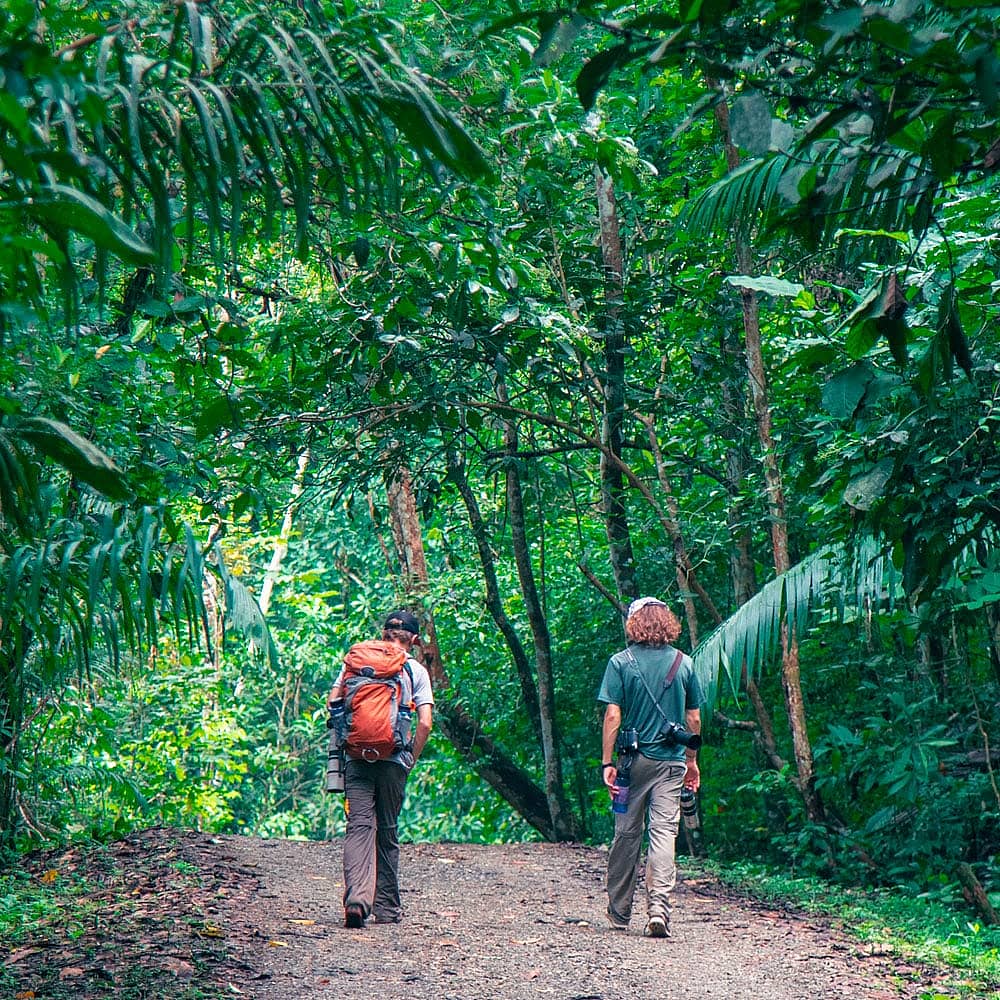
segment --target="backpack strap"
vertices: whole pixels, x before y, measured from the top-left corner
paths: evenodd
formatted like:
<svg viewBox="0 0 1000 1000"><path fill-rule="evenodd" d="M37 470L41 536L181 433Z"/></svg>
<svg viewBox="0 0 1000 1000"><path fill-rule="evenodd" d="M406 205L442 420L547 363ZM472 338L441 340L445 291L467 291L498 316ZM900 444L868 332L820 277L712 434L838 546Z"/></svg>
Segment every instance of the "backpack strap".
<svg viewBox="0 0 1000 1000"><path fill-rule="evenodd" d="M403 667L409 679L410 689L410 701L413 701L415 690L415 685L412 666L411 663L412 658L408 656L404 662Z"/></svg>

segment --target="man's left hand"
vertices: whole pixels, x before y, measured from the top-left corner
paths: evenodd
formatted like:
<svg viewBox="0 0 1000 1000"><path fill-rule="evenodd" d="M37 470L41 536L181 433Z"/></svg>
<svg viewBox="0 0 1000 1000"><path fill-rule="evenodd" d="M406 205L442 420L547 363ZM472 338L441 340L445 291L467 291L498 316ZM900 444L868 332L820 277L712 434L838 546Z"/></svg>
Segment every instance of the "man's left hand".
<svg viewBox="0 0 1000 1000"><path fill-rule="evenodd" d="M685 787L696 793L700 786L700 771L696 759L687 759L687 769L683 783Z"/></svg>

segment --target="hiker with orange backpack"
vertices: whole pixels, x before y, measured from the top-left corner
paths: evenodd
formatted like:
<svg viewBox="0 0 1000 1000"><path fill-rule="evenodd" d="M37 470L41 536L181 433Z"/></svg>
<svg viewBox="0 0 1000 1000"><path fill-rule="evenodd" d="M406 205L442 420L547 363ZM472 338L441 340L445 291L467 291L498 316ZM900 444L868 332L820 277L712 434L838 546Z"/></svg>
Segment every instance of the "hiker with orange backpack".
<svg viewBox="0 0 1000 1000"><path fill-rule="evenodd" d="M344 926L360 929L371 914L377 923L399 923L402 915L398 876L399 852L398 819L403 803L406 781L431 732L434 699L427 669L409 653L419 641L419 622L413 614L402 609L387 616L380 639L355 643L345 656L344 667L327 700L335 725L336 738L346 755L344 780L348 816L343 852L344 884ZM415 713L417 729L411 730Z"/></svg>

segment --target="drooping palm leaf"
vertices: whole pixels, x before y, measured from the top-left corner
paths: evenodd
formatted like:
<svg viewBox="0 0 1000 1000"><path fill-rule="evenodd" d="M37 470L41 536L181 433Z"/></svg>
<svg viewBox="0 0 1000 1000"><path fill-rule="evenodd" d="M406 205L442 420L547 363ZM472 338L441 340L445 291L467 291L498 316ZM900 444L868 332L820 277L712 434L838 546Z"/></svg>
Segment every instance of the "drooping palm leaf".
<svg viewBox="0 0 1000 1000"><path fill-rule="evenodd" d="M233 23L206 15L197 4L185 4L126 29L113 24L100 39L47 53L30 34L0 40L0 61L18 66L21 51L32 49L35 75L7 81L25 92L21 101L0 103L0 285L7 297L38 301L42 288L32 279L32 254L43 252L64 268L72 265L74 239L81 238L120 260L144 265L154 254L162 281L170 278L179 226L191 249L203 239L217 263L238 262L241 236L248 227L269 235L285 213L293 217L298 253L304 257L325 229L322 216L331 205L345 215L372 198L393 199L394 162L406 146L429 166L477 177L492 170L479 147L386 41L371 18L336 26L318 17L302 25L279 19L247 18ZM4 232L36 229L48 234L50 240L3 240Z"/></svg>
<svg viewBox="0 0 1000 1000"><path fill-rule="evenodd" d="M868 536L857 541L851 550L837 544L823 547L766 584L734 614L714 630L693 652L694 666L706 695L705 712L710 713L717 698L722 676L726 678L734 693L738 693L743 667L751 678L759 676L773 660L779 647L782 624L787 624L791 634L805 635L811 615L819 613L842 616L853 611L861 615L874 606L891 605L899 596L900 582L898 575L875 539Z"/></svg>
<svg viewBox="0 0 1000 1000"><path fill-rule="evenodd" d="M181 643L197 643L197 632L204 624L203 594L208 567L194 533L185 526L181 540L171 539L165 530L165 510L146 506L135 512L116 499L130 494L123 473L105 453L62 423L36 418L12 419L0 431L0 773L0 839L13 836L22 735L30 710L53 696L72 674L87 675L96 655L115 668L126 649L138 655L151 647L163 626L171 627ZM226 611L234 626L249 636L253 649L275 660L275 647L259 609L245 588L228 573L216 548L216 570L225 582ZM55 461L73 500L62 517L47 507L46 492L36 489L42 462ZM60 475L44 477L58 483Z"/></svg>

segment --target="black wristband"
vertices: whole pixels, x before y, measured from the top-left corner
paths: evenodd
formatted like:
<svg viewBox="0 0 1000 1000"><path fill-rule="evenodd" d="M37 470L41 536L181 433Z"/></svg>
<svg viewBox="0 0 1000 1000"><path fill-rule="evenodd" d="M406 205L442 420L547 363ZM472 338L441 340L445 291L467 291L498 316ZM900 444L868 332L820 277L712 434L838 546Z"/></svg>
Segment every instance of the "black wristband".
<svg viewBox="0 0 1000 1000"><path fill-rule="evenodd" d="M603 763L602 766L602 770L613 767L615 767L615 765L612 761L607 763Z"/></svg>

